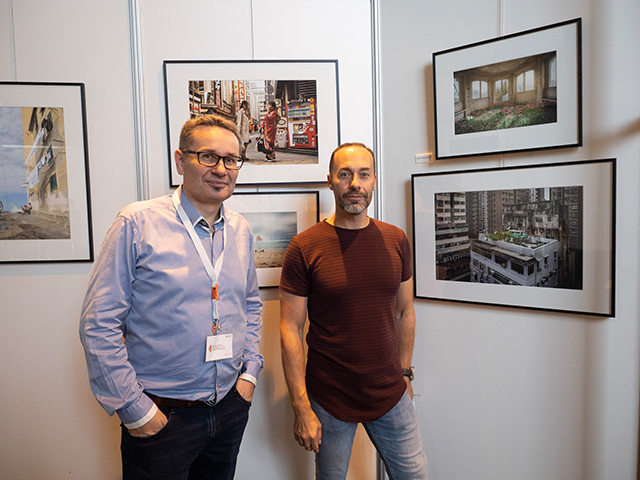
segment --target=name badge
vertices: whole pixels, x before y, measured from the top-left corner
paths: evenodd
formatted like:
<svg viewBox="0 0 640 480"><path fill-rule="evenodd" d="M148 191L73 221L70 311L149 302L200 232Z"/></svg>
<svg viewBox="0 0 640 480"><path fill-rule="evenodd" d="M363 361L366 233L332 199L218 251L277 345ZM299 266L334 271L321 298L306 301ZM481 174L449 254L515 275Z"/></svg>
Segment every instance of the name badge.
<svg viewBox="0 0 640 480"><path fill-rule="evenodd" d="M206 340L206 354L205 361L207 362L225 359L233 357L233 334L222 334L216 335L208 336Z"/></svg>

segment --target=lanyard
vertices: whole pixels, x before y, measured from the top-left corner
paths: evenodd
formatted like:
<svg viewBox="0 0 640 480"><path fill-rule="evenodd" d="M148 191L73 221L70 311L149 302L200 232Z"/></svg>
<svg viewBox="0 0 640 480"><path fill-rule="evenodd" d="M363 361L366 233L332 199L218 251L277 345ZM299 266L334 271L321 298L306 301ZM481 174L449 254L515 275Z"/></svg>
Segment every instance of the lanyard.
<svg viewBox="0 0 640 480"><path fill-rule="evenodd" d="M181 204L181 199L180 197L181 187L173 193L172 198L173 203L197 251L201 261L211 281L213 322L213 334L217 333L219 317L218 312L218 287L217 280L219 277L222 267L224 256L226 242L227 232L226 226L223 227L223 248L214 265L211 263L200 238L198 237L194 227ZM213 238L212 240L212 249L213 247Z"/></svg>

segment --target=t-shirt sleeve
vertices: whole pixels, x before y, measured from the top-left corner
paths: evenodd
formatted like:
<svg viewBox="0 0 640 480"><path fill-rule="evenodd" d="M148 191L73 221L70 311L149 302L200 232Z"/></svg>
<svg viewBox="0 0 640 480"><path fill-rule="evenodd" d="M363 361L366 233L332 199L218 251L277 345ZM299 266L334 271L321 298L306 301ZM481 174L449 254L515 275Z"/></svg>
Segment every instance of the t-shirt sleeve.
<svg viewBox="0 0 640 480"><path fill-rule="evenodd" d="M402 247L403 251L402 258L403 263L402 276L402 282L409 280L412 276L412 260L411 249L409 241L406 235L403 235L403 242Z"/></svg>
<svg viewBox="0 0 640 480"><path fill-rule="evenodd" d="M285 292L296 296L307 297L309 293L310 286L308 269L303 252L295 236L288 246L283 263L280 280L280 289Z"/></svg>

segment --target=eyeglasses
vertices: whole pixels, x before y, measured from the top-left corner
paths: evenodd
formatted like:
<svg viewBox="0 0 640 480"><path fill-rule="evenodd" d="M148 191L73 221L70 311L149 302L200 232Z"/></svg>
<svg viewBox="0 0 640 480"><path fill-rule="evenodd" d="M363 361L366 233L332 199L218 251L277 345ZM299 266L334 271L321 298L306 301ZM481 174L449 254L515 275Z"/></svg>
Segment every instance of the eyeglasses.
<svg viewBox="0 0 640 480"><path fill-rule="evenodd" d="M198 163L203 166L215 168L222 159L225 168L229 170L239 170L242 166L245 159L241 157L231 156L222 157L212 151L207 150L198 152L190 150L182 150L182 152L189 154L196 154Z"/></svg>

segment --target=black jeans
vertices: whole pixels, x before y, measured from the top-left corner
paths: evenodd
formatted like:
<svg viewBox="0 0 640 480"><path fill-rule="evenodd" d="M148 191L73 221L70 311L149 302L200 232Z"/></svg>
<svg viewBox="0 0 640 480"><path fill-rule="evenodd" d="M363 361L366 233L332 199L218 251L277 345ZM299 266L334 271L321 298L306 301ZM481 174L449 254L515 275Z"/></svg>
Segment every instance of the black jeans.
<svg viewBox="0 0 640 480"><path fill-rule="evenodd" d="M126 428L122 426L121 448L123 469L123 480L230 480L234 477L238 452L248 418L250 403L240 396L234 387L219 403L213 406L200 405L189 407L160 407L161 411L167 416L168 422L162 430L152 436L143 438L131 436Z"/></svg>

